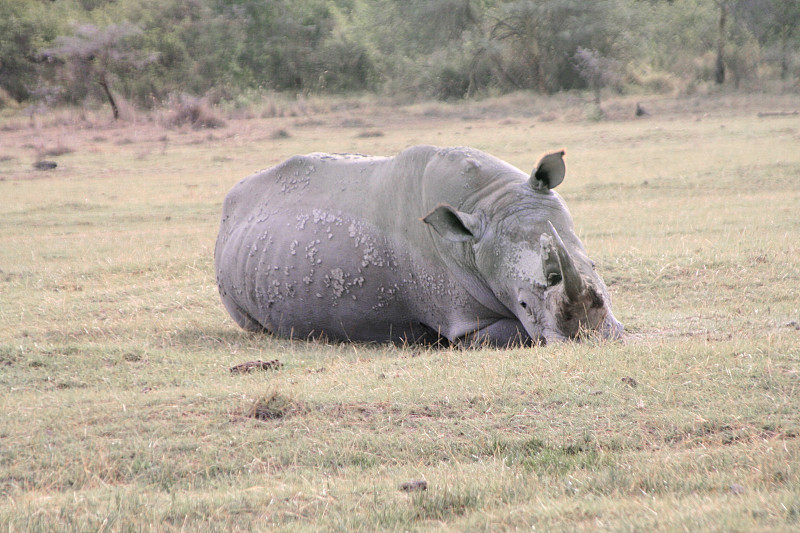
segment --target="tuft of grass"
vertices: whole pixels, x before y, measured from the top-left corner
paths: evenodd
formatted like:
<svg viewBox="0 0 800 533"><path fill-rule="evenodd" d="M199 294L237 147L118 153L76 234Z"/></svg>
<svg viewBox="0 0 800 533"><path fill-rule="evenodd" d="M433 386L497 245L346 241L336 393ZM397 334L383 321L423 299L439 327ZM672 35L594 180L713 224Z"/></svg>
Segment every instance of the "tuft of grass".
<svg viewBox="0 0 800 533"><path fill-rule="evenodd" d="M587 104L585 114L587 120L595 122L599 122L606 119L606 113L602 107L599 104L593 103L591 104Z"/></svg>
<svg viewBox="0 0 800 533"><path fill-rule="evenodd" d="M165 119L165 123L168 127L177 128L186 125L188 125L195 129L200 129L205 128L212 129L225 127L226 123L211 107L205 99L184 95L173 97L169 105L170 109Z"/></svg>
<svg viewBox="0 0 800 533"><path fill-rule="evenodd" d="M360 132L357 136L357 138L370 138L383 137L385 133L379 130L367 130Z"/></svg>
<svg viewBox="0 0 800 533"><path fill-rule="evenodd" d="M291 137L291 135L286 129L280 128L274 131L273 131L271 135L270 136L271 139L286 139L290 137Z"/></svg>
<svg viewBox="0 0 800 533"><path fill-rule="evenodd" d="M433 490L414 493L411 499L411 521L446 521L458 516L462 516L480 509L484 503L481 493L473 488L445 488L441 490Z"/></svg>
<svg viewBox="0 0 800 533"><path fill-rule="evenodd" d="M281 419L291 415L303 411L303 405L293 399L278 392L274 391L264 396L257 399L250 408L247 415L248 417L263 421Z"/></svg>
<svg viewBox="0 0 800 533"><path fill-rule="evenodd" d="M18 349L12 347L7 345L0 345L0 366L10 366L18 362L21 357Z"/></svg>
<svg viewBox="0 0 800 533"><path fill-rule="evenodd" d="M39 158L46 157L55 157L75 152L74 149L70 147L60 143L59 142L56 146L48 148L44 148L37 152Z"/></svg>
<svg viewBox="0 0 800 533"><path fill-rule="evenodd" d="M601 456L589 438L584 442L570 442L563 444L548 444L537 437L530 437L518 440L509 440L502 438L497 438L492 441L489 448L484 453L496 457L508 465L519 465L537 472L567 473L577 469L597 469L601 463Z"/></svg>

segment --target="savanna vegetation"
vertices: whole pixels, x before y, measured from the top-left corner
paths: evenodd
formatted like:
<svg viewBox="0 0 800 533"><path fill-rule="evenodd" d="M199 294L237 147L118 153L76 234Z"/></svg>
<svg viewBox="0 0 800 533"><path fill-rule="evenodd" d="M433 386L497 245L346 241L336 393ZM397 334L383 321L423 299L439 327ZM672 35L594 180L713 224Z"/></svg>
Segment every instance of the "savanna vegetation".
<svg viewBox="0 0 800 533"><path fill-rule="evenodd" d="M574 89L592 88L599 99L602 90L618 93L695 93L715 84L759 90L796 88L800 70L800 2L781 0L417 0L398 2L390 0L4 0L0 5L0 106L20 103L32 114L61 103L88 105L106 102L117 118L121 101L138 108L157 108L187 95L233 106L246 106L269 91L282 91L292 95L368 92L408 99L457 99L527 90L545 94Z"/></svg>
<svg viewBox="0 0 800 533"><path fill-rule="evenodd" d="M546 97L526 92L478 101L392 105L366 98L276 98L248 114L218 115L214 130L178 121L174 110L114 122L105 110L64 110L0 120L0 528L4 531L419 531L796 531L800 522L800 290L800 124L796 115L761 115L800 108L798 96L648 97L640 102L651 114L634 119L632 97L608 97L604 121L591 119L591 98L569 93ZM468 350L290 341L242 331L229 319L216 293L213 249L223 196L239 178L297 153L319 151L391 154L418 143L474 145L527 169L544 150L567 147L568 177L559 189L574 215L578 231L612 292L615 314L628 328L625 341L570 343L514 350ZM247 373L231 373L234 366L256 360L275 361ZM36 171L31 163L44 158L58 166Z"/></svg>
<svg viewBox="0 0 800 533"><path fill-rule="evenodd" d="M796 531L800 525L800 124L800 2L775 0L440 0L0 0L0 531L420 531ZM558 189L573 213L578 233L612 292L614 312L628 330L623 342L588 341L510 350L460 349L290 341L242 331L228 318L216 292L212 252L224 194L238 179L298 153L321 151L392 155L409 146L424 144L476 146L527 170L544 151L566 147L568 175ZM231 372L239 364L261 360L251 372Z"/></svg>

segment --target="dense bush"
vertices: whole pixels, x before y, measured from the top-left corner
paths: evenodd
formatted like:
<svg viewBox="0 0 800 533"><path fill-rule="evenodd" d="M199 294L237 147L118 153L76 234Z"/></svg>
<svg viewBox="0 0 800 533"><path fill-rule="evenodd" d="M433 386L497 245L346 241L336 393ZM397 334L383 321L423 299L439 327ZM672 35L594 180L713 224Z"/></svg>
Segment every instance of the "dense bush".
<svg viewBox="0 0 800 533"><path fill-rule="evenodd" d="M39 84L40 67L39 50L55 39L59 32L59 16L60 6L53 6L52 11L42 2L27 0L3 0L0 4L0 88L13 98L19 101L29 99Z"/></svg>
<svg viewBox="0 0 800 533"><path fill-rule="evenodd" d="M792 83L800 72L800 2L777 0L453 0L85 0L1 0L0 5L0 87L6 99L41 103L107 101L117 95L141 107L161 105L176 93L206 96L208 101L232 100L244 93L267 90L294 93L372 91L416 97L455 99L484 93L526 89L544 93L592 87L597 95L604 86L661 91L721 81L736 87L771 79ZM589 71L612 64L615 83L608 83L609 73Z"/></svg>

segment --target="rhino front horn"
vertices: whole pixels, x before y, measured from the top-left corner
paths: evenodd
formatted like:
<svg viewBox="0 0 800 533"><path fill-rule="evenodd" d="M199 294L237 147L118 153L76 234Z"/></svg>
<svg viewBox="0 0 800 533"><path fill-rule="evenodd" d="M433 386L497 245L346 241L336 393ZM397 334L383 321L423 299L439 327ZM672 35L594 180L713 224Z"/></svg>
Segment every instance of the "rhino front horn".
<svg viewBox="0 0 800 533"><path fill-rule="evenodd" d="M577 301L580 296L585 290L585 284L582 278L557 231L550 221L548 221L549 228L553 236L561 271L563 285L565 293L568 299L572 301Z"/></svg>

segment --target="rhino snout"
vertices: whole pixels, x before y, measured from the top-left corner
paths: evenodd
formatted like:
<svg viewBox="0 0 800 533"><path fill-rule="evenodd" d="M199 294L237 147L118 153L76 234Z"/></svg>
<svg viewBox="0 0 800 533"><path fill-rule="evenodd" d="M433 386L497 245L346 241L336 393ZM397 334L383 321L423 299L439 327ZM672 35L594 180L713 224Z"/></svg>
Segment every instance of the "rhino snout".
<svg viewBox="0 0 800 533"><path fill-rule="evenodd" d="M622 338L624 331L624 326L609 313L604 320L602 326L601 324L600 332L603 338L610 340L618 340Z"/></svg>

